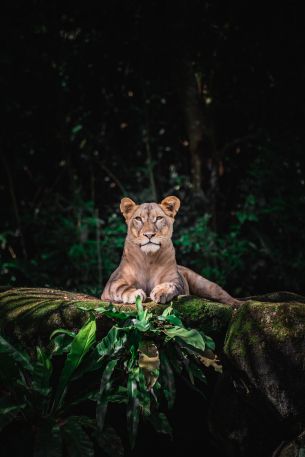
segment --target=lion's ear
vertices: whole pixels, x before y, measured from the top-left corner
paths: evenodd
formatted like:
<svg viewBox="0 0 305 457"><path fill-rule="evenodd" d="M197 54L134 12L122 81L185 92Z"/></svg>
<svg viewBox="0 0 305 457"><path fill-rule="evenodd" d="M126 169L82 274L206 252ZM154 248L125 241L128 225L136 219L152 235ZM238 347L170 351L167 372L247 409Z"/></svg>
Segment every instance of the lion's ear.
<svg viewBox="0 0 305 457"><path fill-rule="evenodd" d="M180 201L177 197L173 196L169 196L162 200L162 201L160 204L160 205L165 213L167 215L174 218L180 207Z"/></svg>
<svg viewBox="0 0 305 457"><path fill-rule="evenodd" d="M120 209L122 213L126 220L128 220L131 214L136 207L137 205L134 201L129 198L126 197L122 199L120 205Z"/></svg>

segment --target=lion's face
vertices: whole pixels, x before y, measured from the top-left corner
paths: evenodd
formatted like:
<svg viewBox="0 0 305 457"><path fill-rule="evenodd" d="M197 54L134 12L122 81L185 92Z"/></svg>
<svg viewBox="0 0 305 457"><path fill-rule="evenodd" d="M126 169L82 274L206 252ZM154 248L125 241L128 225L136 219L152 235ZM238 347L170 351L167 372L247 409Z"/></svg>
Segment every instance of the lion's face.
<svg viewBox="0 0 305 457"><path fill-rule="evenodd" d="M173 230L174 217L180 206L180 202L178 198L172 196L165 199L159 204L155 203L146 203L138 205L128 198L124 198L121 203L121 210L126 220L128 227L127 239L136 245L146 254L154 254L167 245L170 241L172 236Z"/></svg>

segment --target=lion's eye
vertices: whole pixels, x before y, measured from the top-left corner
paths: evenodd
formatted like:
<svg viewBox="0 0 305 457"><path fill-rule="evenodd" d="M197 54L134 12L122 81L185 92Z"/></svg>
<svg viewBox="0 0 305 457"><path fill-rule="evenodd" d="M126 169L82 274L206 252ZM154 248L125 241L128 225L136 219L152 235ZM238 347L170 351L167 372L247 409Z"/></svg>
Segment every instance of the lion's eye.
<svg viewBox="0 0 305 457"><path fill-rule="evenodd" d="M134 218L136 219L134 220L141 221L142 223L142 218L138 216Z"/></svg>
<svg viewBox="0 0 305 457"><path fill-rule="evenodd" d="M163 219L163 217L161 216L157 216L156 220L159 221Z"/></svg>

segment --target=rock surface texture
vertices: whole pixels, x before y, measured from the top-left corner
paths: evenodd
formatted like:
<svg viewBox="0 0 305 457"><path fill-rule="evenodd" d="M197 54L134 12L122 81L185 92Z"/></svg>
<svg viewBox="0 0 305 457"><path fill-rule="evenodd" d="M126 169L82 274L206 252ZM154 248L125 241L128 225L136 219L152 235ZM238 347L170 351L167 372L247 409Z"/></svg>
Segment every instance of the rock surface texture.
<svg viewBox="0 0 305 457"><path fill-rule="evenodd" d="M305 420L305 298L292 293L282 292L254 298L245 303L236 314L229 325L224 346L224 373L215 390L210 413L210 427L213 435L230 456L272 456L276 448L284 446L286 441L294 440L304 430Z"/></svg>
<svg viewBox="0 0 305 457"><path fill-rule="evenodd" d="M209 419L210 431L223 455L238 457L271 456L278 457L301 456L305 455L304 433L305 423L305 297L283 291L258 297L250 297L236 312L229 306L194 297L180 297L174 301L173 305L180 313L186 325L202 330L215 339L224 367L223 374L219 376L210 404ZM78 308L79 305L90 308L104 305L101 300L83 294L47 289L18 288L0 292L0 323L2 333L23 344L31 346L41 343L47 344L51 332L58 327L77 328L86 320L86 314ZM154 312L160 313L165 306L150 302L145 304ZM100 334L112 324L103 317L100 321Z"/></svg>

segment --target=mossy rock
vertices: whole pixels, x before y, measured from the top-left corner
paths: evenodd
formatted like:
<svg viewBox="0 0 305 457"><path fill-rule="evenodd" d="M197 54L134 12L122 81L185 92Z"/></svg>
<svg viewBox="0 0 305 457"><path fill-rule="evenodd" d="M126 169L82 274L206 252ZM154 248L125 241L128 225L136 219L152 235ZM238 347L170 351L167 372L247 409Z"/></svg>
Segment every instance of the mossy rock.
<svg viewBox="0 0 305 457"><path fill-rule="evenodd" d="M94 297L78 293L42 288L14 288L0 293L0 328L4 334L27 345L31 345L39 343L46 343L52 331L58 328L77 329L82 325L87 317L85 312L79 309L79 306L90 308L110 305ZM173 301L173 305L179 312L186 324L204 331L213 337L224 339L225 334L232 314L232 308L229 306L190 296L182 296ZM165 306L153 302L149 302L144 305L156 313L160 313L164 310ZM111 322L103 317L99 321L98 327L101 333L105 331L104 327L109 328ZM119 308L134 309L134 305L114 305Z"/></svg>
<svg viewBox="0 0 305 457"><path fill-rule="evenodd" d="M251 388L257 391L283 419L305 416L305 403L299 400L305 396L305 304L304 297L296 298L288 302L267 302L250 301L243 306L237 313L231 324L227 334L224 350L229 362L238 370Z"/></svg>
<svg viewBox="0 0 305 457"><path fill-rule="evenodd" d="M224 373L213 396L210 414L210 428L217 441L228 451L227 455L238 457L270 456L280 445L281 441L288 440L304 431L305 420L305 298L289 292L280 292L253 298L242 306L233 317L226 336L224 347Z"/></svg>

